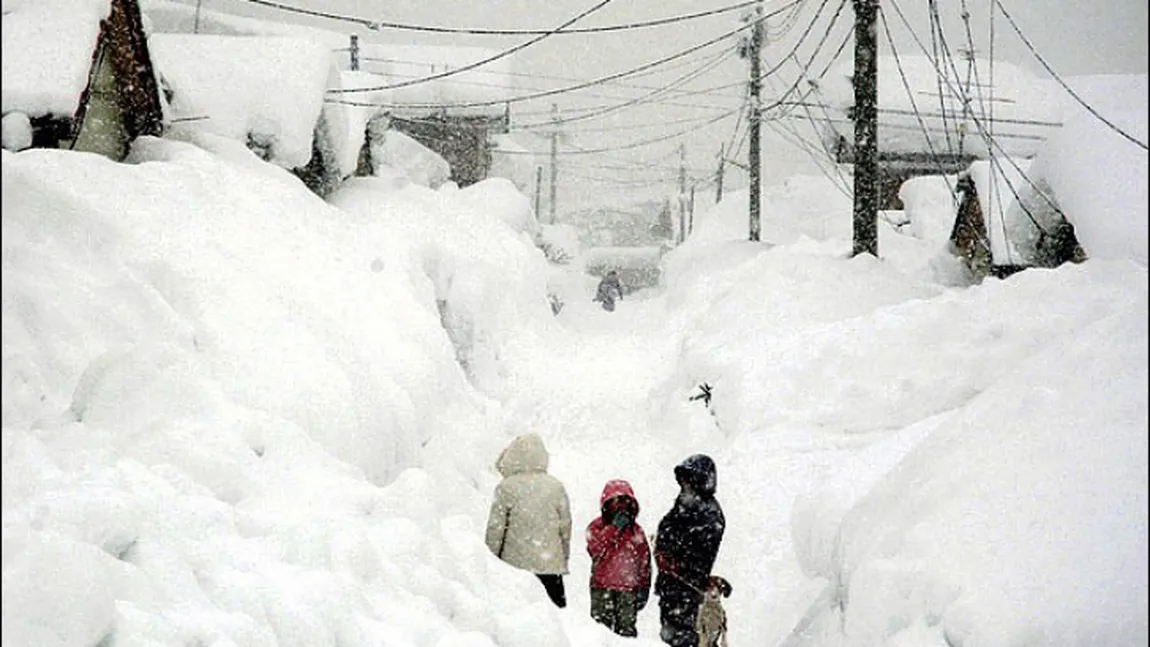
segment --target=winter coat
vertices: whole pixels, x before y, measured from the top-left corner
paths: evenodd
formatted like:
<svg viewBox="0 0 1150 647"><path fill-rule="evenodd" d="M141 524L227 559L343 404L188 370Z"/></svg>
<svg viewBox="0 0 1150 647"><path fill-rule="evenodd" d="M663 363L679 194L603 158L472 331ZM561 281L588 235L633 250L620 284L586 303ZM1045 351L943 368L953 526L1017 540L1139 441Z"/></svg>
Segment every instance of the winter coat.
<svg viewBox="0 0 1150 647"><path fill-rule="evenodd" d="M486 527L486 544L493 554L509 564L536 574L564 574L568 572L569 554L572 525L568 495L560 481L546 472L549 456L541 438L536 433L518 436L501 454L495 466L503 478L496 488Z"/></svg>
<svg viewBox="0 0 1150 647"><path fill-rule="evenodd" d="M622 300L622 287L617 275L606 275L600 282L597 287L597 292L594 301L612 304L617 300Z"/></svg>
<svg viewBox="0 0 1150 647"><path fill-rule="evenodd" d="M679 593L686 589L703 590L716 558L725 529L725 519L721 506L714 497L716 486L716 472L713 460L703 454L696 454L686 459L675 468L676 479L685 484L672 507L659 523L656 540L655 557L659 570L654 590L660 595Z"/></svg>
<svg viewBox="0 0 1150 647"><path fill-rule="evenodd" d="M635 519L639 512L639 505L630 484L624 480L612 480L605 485L600 498L600 508L604 513L589 524L586 531L587 549L592 561L590 587L596 589L604 589L622 591L640 591L645 598L650 589L651 579L651 554L649 545L642 527L635 520L622 530L612 524L612 508L621 498L630 508Z"/></svg>

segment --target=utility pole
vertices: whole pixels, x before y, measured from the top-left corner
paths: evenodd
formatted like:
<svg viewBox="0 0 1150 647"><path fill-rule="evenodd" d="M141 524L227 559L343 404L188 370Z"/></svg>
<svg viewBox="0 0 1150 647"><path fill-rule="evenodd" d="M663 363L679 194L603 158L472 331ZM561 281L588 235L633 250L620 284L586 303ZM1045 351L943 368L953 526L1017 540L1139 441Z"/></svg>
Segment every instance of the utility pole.
<svg viewBox="0 0 1150 647"><path fill-rule="evenodd" d="M550 137L550 194L549 209L550 213L549 222L553 225L556 221L557 176L558 148L559 124L558 108L557 104L552 103L552 125Z"/></svg>
<svg viewBox="0 0 1150 647"><path fill-rule="evenodd" d="M761 198L760 126L761 122L761 51L763 43L763 0L756 0L749 54L750 60L750 73L749 92L750 96L749 147L748 161L750 178L749 197L749 241L756 242L760 241L761 220L760 216Z"/></svg>
<svg viewBox="0 0 1150 647"><path fill-rule="evenodd" d="M360 69L359 56L359 39L357 34L351 34L349 47L350 55L350 70L357 71Z"/></svg>
<svg viewBox="0 0 1150 647"><path fill-rule="evenodd" d="M542 166L536 165L536 171L534 197L534 210L536 218L538 219L541 213L542 187Z"/></svg>
<svg viewBox="0 0 1150 647"><path fill-rule="evenodd" d="M679 216L679 243L685 242L686 238L686 153L685 144L680 143L679 147L680 161L678 176L678 194Z"/></svg>
<svg viewBox="0 0 1150 647"><path fill-rule="evenodd" d="M201 10L202 0L197 0L196 5L194 20L193 33L198 34L200 26L200 14Z"/></svg>
<svg viewBox="0 0 1150 647"><path fill-rule="evenodd" d="M695 208L695 194L696 188L693 184L690 190L688 214L687 231L689 234L693 229L693 224Z"/></svg>
<svg viewBox="0 0 1150 647"><path fill-rule="evenodd" d="M723 193L723 185L725 164L724 155L724 146L721 145L719 151L716 190L716 197L715 201L717 205L721 201Z"/></svg>
<svg viewBox="0 0 1150 647"><path fill-rule="evenodd" d="M867 252L877 258L878 180L877 122L877 64L878 46L876 32L878 0L853 0L856 19L854 34L855 41L854 94L854 191L853 218L853 257Z"/></svg>

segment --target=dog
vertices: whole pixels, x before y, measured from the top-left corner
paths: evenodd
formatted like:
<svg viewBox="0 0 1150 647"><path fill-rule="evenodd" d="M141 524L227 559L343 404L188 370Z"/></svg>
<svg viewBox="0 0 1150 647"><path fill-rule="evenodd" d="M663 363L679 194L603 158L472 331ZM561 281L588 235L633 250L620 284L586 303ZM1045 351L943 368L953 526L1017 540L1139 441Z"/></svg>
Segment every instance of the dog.
<svg viewBox="0 0 1150 647"><path fill-rule="evenodd" d="M727 636L727 617L720 598L729 597L732 591L730 583L725 579L717 575L713 575L708 578L705 591L697 613L695 626L698 637L698 647L728 647Z"/></svg>

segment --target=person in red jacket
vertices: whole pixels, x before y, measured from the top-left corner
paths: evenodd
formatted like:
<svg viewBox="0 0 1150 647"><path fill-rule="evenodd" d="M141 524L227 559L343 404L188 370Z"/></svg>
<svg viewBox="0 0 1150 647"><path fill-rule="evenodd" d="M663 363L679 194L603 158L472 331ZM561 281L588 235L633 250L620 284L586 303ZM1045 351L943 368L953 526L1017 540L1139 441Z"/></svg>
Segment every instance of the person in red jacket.
<svg viewBox="0 0 1150 647"><path fill-rule="evenodd" d="M621 636L634 637L638 636L636 623L637 615L648 603L651 581L651 550L644 531L636 521L639 511L639 505L630 484L624 480L619 479L606 482L600 498L601 516L593 520L587 527L587 548L592 560L590 584L591 617Z"/></svg>

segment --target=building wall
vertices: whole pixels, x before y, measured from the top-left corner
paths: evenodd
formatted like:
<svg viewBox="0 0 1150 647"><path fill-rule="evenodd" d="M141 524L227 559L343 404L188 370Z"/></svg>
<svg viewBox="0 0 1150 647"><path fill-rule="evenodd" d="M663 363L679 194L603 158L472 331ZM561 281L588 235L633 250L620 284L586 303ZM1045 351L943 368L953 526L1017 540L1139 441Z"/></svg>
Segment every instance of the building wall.
<svg viewBox="0 0 1150 647"><path fill-rule="evenodd" d="M77 135L71 145L72 150L97 153L118 161L126 156L131 139L125 124L125 114L120 105L119 88L116 68L113 64L106 38L101 37L97 49L93 71L90 77L85 106Z"/></svg>
<svg viewBox="0 0 1150 647"><path fill-rule="evenodd" d="M491 167L492 160L488 138L489 126L485 119L444 118L410 119L392 118L391 127L412 137L444 158L451 167L451 180L462 187L486 179Z"/></svg>

